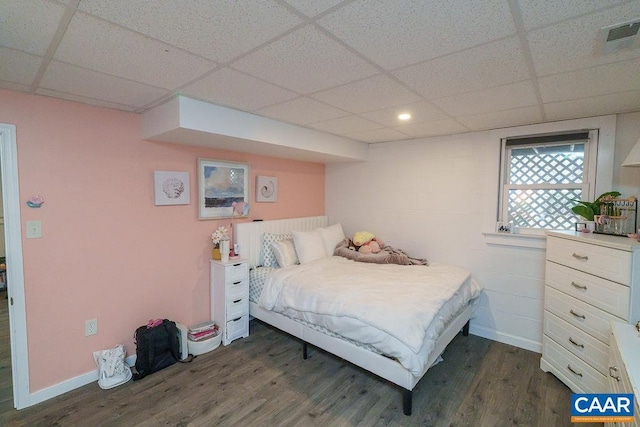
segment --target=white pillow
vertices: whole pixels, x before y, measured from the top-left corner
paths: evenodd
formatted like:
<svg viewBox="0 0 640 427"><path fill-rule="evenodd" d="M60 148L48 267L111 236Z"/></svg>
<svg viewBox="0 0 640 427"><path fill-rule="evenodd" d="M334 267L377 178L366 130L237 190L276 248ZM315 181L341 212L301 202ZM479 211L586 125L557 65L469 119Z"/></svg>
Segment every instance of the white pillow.
<svg viewBox="0 0 640 427"><path fill-rule="evenodd" d="M306 232L294 231L293 234L293 238L295 249L301 264L308 263L315 260L328 257L322 236L318 230L313 231Z"/></svg>
<svg viewBox="0 0 640 427"><path fill-rule="evenodd" d="M265 267L271 267L278 268L278 262L272 249L272 245L273 243L288 239L292 239L293 236L290 234L282 234L264 233L262 237L262 257L263 261L262 265Z"/></svg>
<svg viewBox="0 0 640 427"><path fill-rule="evenodd" d="M294 246L293 239L287 239L272 244L271 247L277 261L280 267L283 268L289 267L293 265L298 264L298 258Z"/></svg>
<svg viewBox="0 0 640 427"><path fill-rule="evenodd" d="M340 223L339 223L326 227L317 229L320 233L323 239L326 251L328 256L333 256L336 245L345 239L345 235L342 227Z"/></svg>

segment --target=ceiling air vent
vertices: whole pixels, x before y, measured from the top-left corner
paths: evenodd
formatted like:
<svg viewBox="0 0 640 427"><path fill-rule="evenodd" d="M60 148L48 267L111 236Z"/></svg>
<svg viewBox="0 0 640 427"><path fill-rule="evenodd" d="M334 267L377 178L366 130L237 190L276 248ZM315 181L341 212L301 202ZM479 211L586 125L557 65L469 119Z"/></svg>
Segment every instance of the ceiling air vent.
<svg viewBox="0 0 640 427"><path fill-rule="evenodd" d="M600 47L601 54L608 54L627 49L634 49L640 47L640 37L637 36L640 29L640 19L636 19L636 20L605 27L600 30Z"/></svg>

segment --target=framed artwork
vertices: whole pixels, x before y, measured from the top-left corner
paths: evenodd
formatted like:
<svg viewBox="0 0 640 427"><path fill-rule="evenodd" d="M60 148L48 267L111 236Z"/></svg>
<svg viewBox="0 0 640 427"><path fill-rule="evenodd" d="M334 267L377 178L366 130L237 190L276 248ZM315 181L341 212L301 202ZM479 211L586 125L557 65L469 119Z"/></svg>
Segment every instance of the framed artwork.
<svg viewBox="0 0 640 427"><path fill-rule="evenodd" d="M199 158L198 162L199 202L199 219L204 220L234 217L234 204L242 203L249 204L249 180L250 174L249 165L245 164Z"/></svg>
<svg viewBox="0 0 640 427"><path fill-rule="evenodd" d="M256 195L256 202L277 202L278 186L278 180L276 177L264 176L257 176Z"/></svg>
<svg viewBox="0 0 640 427"><path fill-rule="evenodd" d="M178 171L154 171L154 179L155 201L155 206L166 205L186 205L190 204L190 192L189 173Z"/></svg>

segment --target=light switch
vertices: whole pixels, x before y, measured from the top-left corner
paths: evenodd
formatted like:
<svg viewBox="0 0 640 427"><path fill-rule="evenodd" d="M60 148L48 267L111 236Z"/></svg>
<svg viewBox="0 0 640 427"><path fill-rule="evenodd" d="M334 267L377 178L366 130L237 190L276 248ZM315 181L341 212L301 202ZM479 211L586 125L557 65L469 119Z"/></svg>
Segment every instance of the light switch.
<svg viewBox="0 0 640 427"><path fill-rule="evenodd" d="M27 221L26 224L26 237L29 238L41 238L42 236L42 224L40 220L35 220L37 221Z"/></svg>

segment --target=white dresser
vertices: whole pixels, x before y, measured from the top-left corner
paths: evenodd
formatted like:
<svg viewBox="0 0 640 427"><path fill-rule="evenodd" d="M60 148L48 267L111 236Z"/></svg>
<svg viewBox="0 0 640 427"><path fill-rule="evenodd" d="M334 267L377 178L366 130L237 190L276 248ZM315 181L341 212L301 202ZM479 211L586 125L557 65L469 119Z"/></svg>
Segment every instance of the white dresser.
<svg viewBox="0 0 640 427"><path fill-rule="evenodd" d="M544 308L544 330L541 369L552 373L562 381L573 391L579 393L606 393L609 389L608 374L612 321L635 322L640 319L640 242L623 237L569 232L548 232L547 245Z"/></svg>
<svg viewBox="0 0 640 427"><path fill-rule="evenodd" d="M612 338L610 344L610 353L608 371L609 392L614 393L634 394L635 400L635 410L634 423L614 423L606 425L632 426L640 427L640 407L638 400L640 397L640 335L636 330L634 325L618 322L612 322Z"/></svg>
<svg viewBox="0 0 640 427"><path fill-rule="evenodd" d="M222 330L222 344L227 345L235 339L249 336L249 272L247 260L238 259L225 262L211 260L210 284L211 288L211 318Z"/></svg>

